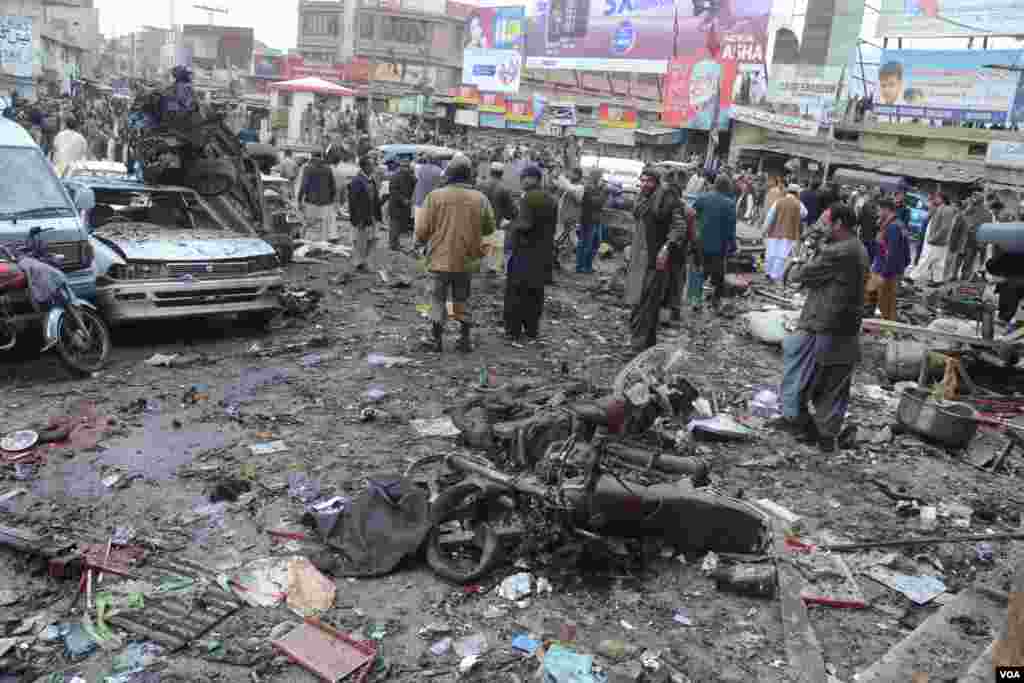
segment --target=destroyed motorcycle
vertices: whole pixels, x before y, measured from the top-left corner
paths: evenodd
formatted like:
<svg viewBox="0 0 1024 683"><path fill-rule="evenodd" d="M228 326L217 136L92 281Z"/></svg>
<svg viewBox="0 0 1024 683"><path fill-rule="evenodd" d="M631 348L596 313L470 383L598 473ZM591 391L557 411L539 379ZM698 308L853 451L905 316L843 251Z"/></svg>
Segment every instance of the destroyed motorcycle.
<svg viewBox="0 0 1024 683"><path fill-rule="evenodd" d="M49 253L41 236L45 231L35 226L30 230L27 243L20 245L0 245L0 351L6 351L15 347L21 334L33 324L41 324L44 340L43 352L53 348L67 367L76 374L87 375L100 370L107 359L111 346L109 329L93 305L78 297L69 286L59 269L59 263ZM53 284L53 293L48 306L37 304L32 295L34 290L39 289L32 279L37 277L50 277Z"/></svg>
<svg viewBox="0 0 1024 683"><path fill-rule="evenodd" d="M767 539L764 516L749 504L696 487L706 483L708 470L703 461L688 455L664 455L619 439L617 434L654 431L669 439L679 439L657 414L687 415L697 394L691 387L659 387L644 400L610 396L595 402L579 402L566 407L572 415L572 430L568 438L550 443L539 460L515 475L498 468L488 459L471 455L448 455L444 464L462 480L440 491L431 507L431 529L426 540L426 559L436 575L458 584L478 580L503 562L508 542L518 538L526 545L538 540L557 554L570 554L583 544L621 548L624 540L658 539L677 550L757 553L764 549Z"/></svg>

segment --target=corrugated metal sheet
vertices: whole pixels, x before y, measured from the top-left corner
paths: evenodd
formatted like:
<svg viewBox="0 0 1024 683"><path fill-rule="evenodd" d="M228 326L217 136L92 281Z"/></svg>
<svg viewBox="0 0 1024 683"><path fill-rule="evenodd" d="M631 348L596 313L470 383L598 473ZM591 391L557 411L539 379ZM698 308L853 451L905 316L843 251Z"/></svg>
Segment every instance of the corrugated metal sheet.
<svg viewBox="0 0 1024 683"><path fill-rule="evenodd" d="M216 573L195 562L179 558L151 557L144 566L133 568L132 574L141 580L155 585L181 578L192 578L198 586L191 591L162 598L147 598L144 609L123 611L109 618L109 623L146 638L173 650L181 649L202 636L220 622L241 608L242 604L235 596L222 590L216 583Z"/></svg>

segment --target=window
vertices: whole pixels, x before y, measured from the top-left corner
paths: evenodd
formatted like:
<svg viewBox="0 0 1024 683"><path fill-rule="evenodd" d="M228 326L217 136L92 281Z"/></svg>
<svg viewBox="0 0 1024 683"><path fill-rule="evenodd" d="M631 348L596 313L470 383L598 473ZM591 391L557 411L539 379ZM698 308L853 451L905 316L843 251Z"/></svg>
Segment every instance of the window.
<svg viewBox="0 0 1024 683"><path fill-rule="evenodd" d="M360 16L359 29L359 36L361 39L372 40L374 37L374 16L369 14L363 14Z"/></svg>
<svg viewBox="0 0 1024 683"><path fill-rule="evenodd" d="M383 17L381 34L380 39L412 45L420 45L428 42L428 29L429 25L425 22L399 17Z"/></svg>
<svg viewBox="0 0 1024 683"><path fill-rule="evenodd" d="M898 136L898 146L911 149L923 149L925 146L925 139L921 138L904 136Z"/></svg>
<svg viewBox="0 0 1024 683"><path fill-rule="evenodd" d="M978 156L983 157L987 155L987 151L988 145L985 143L971 143L968 148L968 156Z"/></svg>

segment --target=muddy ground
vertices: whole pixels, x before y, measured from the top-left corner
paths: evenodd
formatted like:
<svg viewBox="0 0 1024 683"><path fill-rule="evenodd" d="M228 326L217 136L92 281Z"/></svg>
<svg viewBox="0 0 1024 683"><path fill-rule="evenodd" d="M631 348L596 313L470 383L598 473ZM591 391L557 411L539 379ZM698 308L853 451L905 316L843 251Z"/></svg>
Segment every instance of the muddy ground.
<svg viewBox="0 0 1024 683"><path fill-rule="evenodd" d="M548 291L540 343L512 346L501 338L501 278L481 276L473 281L474 352L437 355L417 348L428 326L415 307L427 299L412 257L378 251L377 266L389 272L390 285L375 273L353 273L346 258L288 267L290 284L322 291L325 295L315 315L289 319L286 326L266 333L226 321L160 323L118 330L111 364L96 377L72 382L53 356L15 355L0 360L0 432L90 410L114 422L96 445L46 450L34 468L0 467L0 493L23 487L29 491L0 505L0 525L27 526L39 533L104 544L117 527L134 526L137 542L221 571L296 548L270 539L265 530L299 526L302 504L288 494L289 475L301 474L319 483L322 494L356 493L373 473L401 470L421 455L460 451L454 439L420 438L407 420L436 417L479 391L481 368L493 369L498 383L526 380L541 384L573 377L607 387L627 358L627 317L620 291L598 284L615 280L622 259L603 260L595 276L562 271ZM429 653L433 639L416 635L427 624L447 622L456 636L485 633L489 650L465 680L522 681L533 675L537 661L512 655L510 641L518 632L556 638L563 624L576 624L576 651L594 654L602 668L637 664L642 650L656 651L683 681L792 681L777 601L721 593L700 571L700 557L656 559L645 571L611 575L585 571L557 577L542 566L529 567L538 576L551 576L555 589L521 609L490 592L471 594L438 579L418 560L383 579L337 580L337 604L323 619L339 628L379 639L383 663L374 676L397 681L454 680L459 657ZM904 435L826 456L785 436L760 429L754 442L701 444L716 489L751 499L769 498L802 516L801 527L810 537L856 540L886 539L923 533L917 518L903 516L876 482L929 504L962 503L976 511L967 528L954 528L952 518L939 518L935 534L1015 530L1019 525L1021 460L1011 456L1009 474L983 474L959 457ZM301 620L284 608L245 607L188 648L162 657L146 669L159 681L314 681L314 676L278 657L268 643L283 623ZM749 338L737 318L688 313L683 326L663 330L661 340L685 348L689 377L723 408L743 417L755 387L779 382L781 351ZM868 609L811 608L811 621L838 680L850 681L937 608L913 606L904 596L860 577ZM0 638L15 633L27 618L42 614L37 626L80 618L75 582L52 579L21 554L0 549ZM0 681L69 680L76 674L91 683L111 675L116 649L73 661L58 643L21 633L14 649L0 657ZM979 562L973 543L897 550L905 569L942 576L951 592L979 581L1006 590L1011 544L994 542L994 562ZM866 360L858 370L851 417L873 437L894 421L892 408L863 388L881 383L882 342L865 339ZM247 505L209 508L209 493L224 478L247 479L256 493ZM188 356L186 367L153 367L144 362L156 353ZM369 353L411 357L414 362L398 367L370 367ZM287 452L252 456L247 445L279 439L288 443ZM971 451L1002 448L1002 437L983 430ZM393 417L363 422L360 413L371 405ZM518 569L507 566L482 584L487 590ZM739 311L765 302L743 297L734 306ZM209 397L184 400L194 384ZM623 641L627 651L612 652L604 641ZM386 393L378 403L366 397L370 387ZM692 625L673 620L682 608ZM982 624L982 640L999 626ZM114 488L103 481L121 475Z"/></svg>

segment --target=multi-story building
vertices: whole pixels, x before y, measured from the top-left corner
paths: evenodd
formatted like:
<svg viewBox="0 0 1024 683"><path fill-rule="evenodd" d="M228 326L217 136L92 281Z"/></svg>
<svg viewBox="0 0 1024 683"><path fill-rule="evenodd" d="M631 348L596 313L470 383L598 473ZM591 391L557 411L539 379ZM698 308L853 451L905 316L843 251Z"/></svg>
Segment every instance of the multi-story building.
<svg viewBox="0 0 1024 683"><path fill-rule="evenodd" d="M297 50L307 61L324 64L333 64L341 62L351 57L352 35L353 22L346 22L346 9L352 10L353 1L321 0L300 0L298 12Z"/></svg>

